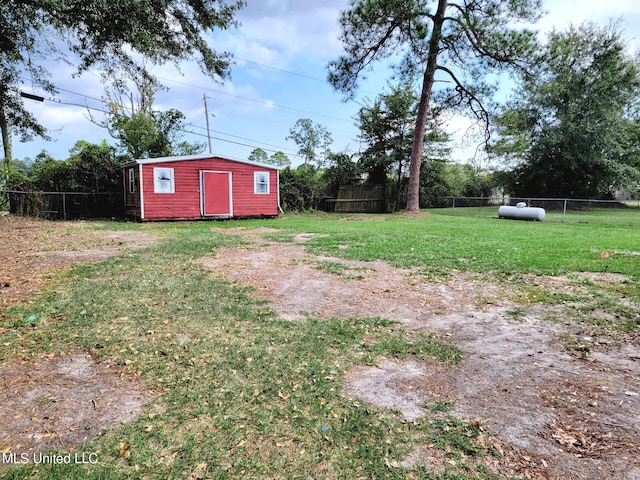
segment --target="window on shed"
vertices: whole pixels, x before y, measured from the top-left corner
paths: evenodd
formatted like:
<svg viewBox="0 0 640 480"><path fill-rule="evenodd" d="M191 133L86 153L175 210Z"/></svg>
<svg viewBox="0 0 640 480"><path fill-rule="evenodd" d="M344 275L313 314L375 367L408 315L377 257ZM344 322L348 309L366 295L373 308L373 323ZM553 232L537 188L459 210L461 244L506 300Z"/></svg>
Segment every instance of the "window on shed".
<svg viewBox="0 0 640 480"><path fill-rule="evenodd" d="M270 176L269 172L262 172L254 172L254 194L270 194Z"/></svg>
<svg viewBox="0 0 640 480"><path fill-rule="evenodd" d="M135 169L131 167L128 171L128 173L129 193L135 193Z"/></svg>
<svg viewBox="0 0 640 480"><path fill-rule="evenodd" d="M175 192L174 179L174 168L166 168L154 167L154 193L169 193L171 194Z"/></svg>

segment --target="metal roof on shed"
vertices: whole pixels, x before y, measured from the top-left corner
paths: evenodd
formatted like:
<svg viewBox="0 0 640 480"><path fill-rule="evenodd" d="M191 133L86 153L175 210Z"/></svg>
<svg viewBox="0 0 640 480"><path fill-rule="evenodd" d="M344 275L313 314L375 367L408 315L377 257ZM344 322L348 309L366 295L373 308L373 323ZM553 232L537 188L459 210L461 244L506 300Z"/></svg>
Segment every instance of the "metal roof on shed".
<svg viewBox="0 0 640 480"><path fill-rule="evenodd" d="M214 159L224 160L268 169L280 170L280 167L273 165L247 160L243 160L219 156L214 154L199 154L197 155L177 156L173 156L153 158L137 159L132 163L124 166L137 164L146 165L160 163L175 162Z"/></svg>

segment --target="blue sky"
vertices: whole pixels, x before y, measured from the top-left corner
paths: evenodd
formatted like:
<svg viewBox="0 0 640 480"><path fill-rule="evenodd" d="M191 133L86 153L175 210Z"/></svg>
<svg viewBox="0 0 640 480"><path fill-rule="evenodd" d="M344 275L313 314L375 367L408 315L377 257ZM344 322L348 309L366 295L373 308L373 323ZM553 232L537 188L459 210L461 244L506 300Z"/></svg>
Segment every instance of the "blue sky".
<svg viewBox="0 0 640 480"><path fill-rule="evenodd" d="M213 34L211 42L216 50L233 52L235 59L231 78L219 85L201 73L195 62L182 64L179 71L171 65L156 68L155 73L169 89L156 95L155 107L164 110L175 107L186 115L187 130L196 134L185 134L185 140L207 142L203 97L207 96L214 154L243 159L257 146L270 153L280 150L289 155L295 165L302 162L296 155L296 144L285 139L298 118L308 118L326 127L333 135L332 151L359 152L358 131L354 124L354 118L363 101L374 98L385 86L391 72L380 64L362 84L356 100L345 103L326 81L326 67L329 61L337 59L342 51L338 21L340 12L348 7L349 0L248 0L248 4L237 17L241 24L239 28ZM107 131L89 122L86 107L102 108L100 101L105 92L98 72L91 71L78 78L72 78L73 66L53 64L48 67L60 92L42 103L26 100L27 107L50 132L52 140L21 143L14 137L13 158L35 157L44 148L55 158L64 159L77 140L116 143ZM536 27L542 30L564 29L571 23L590 21L603 25L622 17L621 26L632 47L639 48L635 32L640 32L640 3L635 0L547 0L548 13ZM474 144L461 139L470 122L461 117L451 117L447 128L454 136L453 159L466 162L473 156ZM26 82L22 87L24 91L38 93Z"/></svg>

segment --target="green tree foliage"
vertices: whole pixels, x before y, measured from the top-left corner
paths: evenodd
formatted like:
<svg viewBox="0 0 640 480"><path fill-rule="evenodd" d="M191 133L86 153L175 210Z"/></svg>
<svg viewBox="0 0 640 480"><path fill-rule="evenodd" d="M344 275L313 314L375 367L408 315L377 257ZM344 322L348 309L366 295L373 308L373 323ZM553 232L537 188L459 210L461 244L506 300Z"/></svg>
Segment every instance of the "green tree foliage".
<svg viewBox="0 0 640 480"><path fill-rule="evenodd" d="M256 148L249 154L248 160L261 163L273 165L279 167L283 167L290 166L291 162L288 156L284 153L280 151L276 152L270 156L268 154L266 151L260 148Z"/></svg>
<svg viewBox="0 0 640 480"><path fill-rule="evenodd" d="M291 166L291 161L285 153L281 151L278 151L271 155L269 163L279 167L284 167Z"/></svg>
<svg viewBox="0 0 640 480"><path fill-rule="evenodd" d="M267 153L267 152L260 148L256 148L248 155L248 160L255 162L264 163L268 163L269 157Z"/></svg>
<svg viewBox="0 0 640 480"><path fill-rule="evenodd" d="M448 163L444 166L443 173L443 178L450 191L447 195L453 196L472 197L488 197L491 193L493 181L493 174L485 170L478 170L470 164Z"/></svg>
<svg viewBox="0 0 640 480"><path fill-rule="evenodd" d="M0 3L0 131L4 157L4 170L7 175L10 171L12 158L11 135L18 135L21 141L31 141L35 135L46 138L46 130L39 124L31 113L25 109L18 87L22 82L21 77L28 75L31 79L31 84L48 92L53 92L53 86L45 69L35 63L48 55L52 48L45 34L46 24L41 21L29 2L18 2L10 1Z"/></svg>
<svg viewBox="0 0 640 480"><path fill-rule="evenodd" d="M33 166L33 176L28 178L19 174L14 170L10 180L10 189L21 193L9 193L11 211L18 214L40 216L52 215L61 218L99 217L120 215L122 210L122 177L121 166L124 159L116 154L116 149L105 142L93 144L80 140L70 151L67 160L55 160L45 150L37 156ZM51 195L42 192L62 192L83 193L87 195Z"/></svg>
<svg viewBox="0 0 640 480"><path fill-rule="evenodd" d="M175 109L171 109L165 112L153 111L135 113L132 117L121 115L113 115L110 120L112 135L120 141L122 150L134 159L145 158L154 158L166 156L194 154L204 152L204 144L192 144L181 140L184 116L181 112Z"/></svg>
<svg viewBox="0 0 640 480"><path fill-rule="evenodd" d="M283 210L288 211L300 211L317 210L322 208L324 195L323 183L321 174L318 169L310 165L302 165L295 169L287 167L280 171L280 199Z"/></svg>
<svg viewBox="0 0 640 480"><path fill-rule="evenodd" d="M290 135L285 138L288 140L293 140L297 145L299 149L298 153L304 158L304 164L308 165L315 163L318 168L322 167L327 160L330 146L333 141L331 133L322 125L316 124L311 120L307 118L296 120L295 126L290 129Z"/></svg>
<svg viewBox="0 0 640 480"><path fill-rule="evenodd" d="M21 99L15 91L21 75L26 72L43 88L52 92L53 88L39 62L45 57L49 61L71 56L64 54L71 52L79 61L77 68L79 73L95 66L109 73L137 65L141 57L149 59L154 65L196 58L202 70L216 80L224 79L228 74L231 55L214 51L206 41L205 34L216 29L226 29L236 25L234 15L246 3L241 0L147 0L143 2L131 0L67 0L63 1L35 0L0 2L0 122L6 162L10 162L10 128L26 138L33 134L40 135L45 131L32 116L26 116ZM53 35L63 38L64 42L48 42ZM59 45L64 45L69 50L61 51Z"/></svg>
<svg viewBox="0 0 640 480"><path fill-rule="evenodd" d="M329 167L325 169L322 178L324 185L324 193L329 197L336 198L340 186L354 186L362 183L362 175L363 171L361 166L357 163L353 161L351 157L345 153L330 153L328 162Z"/></svg>
<svg viewBox="0 0 640 480"><path fill-rule="evenodd" d="M0 70L0 131L3 148L4 160L4 168L7 172L11 170L12 157L11 138L12 135L18 135L21 142L32 141L34 137L38 136L44 139L49 138L44 127L40 125L34 116L28 111L24 107L22 99L18 90L11 87L11 84L18 83L11 78L17 79L19 75L17 72L9 73L5 75ZM32 79L34 75L32 72Z"/></svg>
<svg viewBox="0 0 640 480"><path fill-rule="evenodd" d="M368 175L369 182L373 184L385 184L392 169L395 169L398 185L404 175L410 157L413 134L413 129L416 112L417 96L410 85L400 85L392 88L390 93L379 95L372 104L363 106L358 112L357 123L360 130L360 139L366 147L362 152L359 162Z"/></svg>
<svg viewBox="0 0 640 480"><path fill-rule="evenodd" d="M379 95L372 104L363 106L358 112L358 125L360 129L360 139L366 146L359 161L368 178L368 183L387 185L388 209L398 210L401 204L406 202L406 195L403 191L407 187L406 176L412 149L418 98L411 85L400 84L392 88L390 92ZM448 150L445 146L449 139L447 134L438 128L439 110L432 109L423 141L423 157L428 156L439 158L444 155L448 155ZM401 197L405 199L401 203Z"/></svg>
<svg viewBox="0 0 640 480"><path fill-rule="evenodd" d="M25 177L29 177L33 176L33 161L27 157L24 160L14 159L12 163L12 168L16 173Z"/></svg>
<svg viewBox="0 0 640 480"><path fill-rule="evenodd" d="M494 152L522 162L512 173L510 190L517 196L608 198L615 187L623 187L640 180L640 153L638 141L638 104L640 89L640 73L636 60L625 53L625 43L615 26L602 28L592 25L571 27L567 32L550 33L547 45L537 56L537 67L533 74L521 77L518 93L500 119L502 139L495 144Z"/></svg>
<svg viewBox="0 0 640 480"><path fill-rule="evenodd" d="M467 108L483 122L489 120L482 98L492 91L482 79L486 75L500 70L505 66L524 67L533 50L535 35L516 24L522 21L536 21L541 11L541 0L483 0L458 2L418 0L353 0L350 7L341 16L342 40L346 54L329 65L329 79L335 88L350 97L354 95L359 81L375 62L395 56L402 56L401 72L406 78L422 77L422 86L418 104L410 162L410 171L407 210L411 211L419 209L420 168L422 160L423 143L432 93L437 73L448 76L453 86L442 96L449 105Z"/></svg>
<svg viewBox="0 0 640 480"><path fill-rule="evenodd" d="M25 36L34 42L41 41L41 35L55 31L63 36L70 51L80 59L79 71L83 71L96 65L107 68L125 64L137 64L136 58L141 55L157 63L197 58L203 70L219 78L224 78L228 72L230 58L228 54L220 54L211 49L206 40L205 34L216 29L226 29L236 25L234 15L246 2L235 0L149 0L143 2L128 0L67 0L63 2L46 0L36 0L31 2L18 1L6 2L2 10L0 46L3 52L15 52L20 50L21 45L16 43L16 39Z"/></svg>
<svg viewBox="0 0 640 480"><path fill-rule="evenodd" d="M33 176L27 184L23 184L25 190L34 189L44 191L96 193L105 193L120 192L122 188L122 178L121 167L123 159L116 154L116 149L103 141L101 144L92 144L85 141L78 141L71 150L69 158L62 161L56 160L44 151L38 155L33 166Z"/></svg>
<svg viewBox="0 0 640 480"><path fill-rule="evenodd" d="M441 159L434 159L425 163L420 173L420 208L424 208L443 207L449 205L445 197L455 195L452 187L447 183L446 170L448 165L446 161Z"/></svg>
<svg viewBox="0 0 640 480"><path fill-rule="evenodd" d="M178 110L159 111L153 107L156 93L163 88L156 79L145 70L144 66L130 65L118 72L103 75L105 82L112 84L112 88L107 88L106 97L108 112L103 120L96 120L89 110L89 118L95 124L108 130L111 136L119 141L121 150L132 158L154 158L175 155L189 155L204 152L205 143L191 143L181 140L185 116Z"/></svg>

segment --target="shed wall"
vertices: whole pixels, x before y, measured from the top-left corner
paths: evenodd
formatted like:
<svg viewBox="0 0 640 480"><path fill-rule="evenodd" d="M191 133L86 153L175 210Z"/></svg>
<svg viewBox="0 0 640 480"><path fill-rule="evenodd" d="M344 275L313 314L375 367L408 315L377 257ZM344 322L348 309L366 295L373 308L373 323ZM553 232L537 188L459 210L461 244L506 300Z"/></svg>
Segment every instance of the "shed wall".
<svg viewBox="0 0 640 480"><path fill-rule="evenodd" d="M278 171L265 166L264 168L218 158L199 160L191 160L145 164L141 165L142 169L142 190L144 197L144 219L163 219L178 218L191 219L202 218L201 211L201 194L200 171L211 171L232 172L232 186L233 216L278 216ZM167 168L172 168L174 172L174 193L154 193L154 167ZM270 184L270 194L254 194L254 173L257 171L269 172Z"/></svg>
<svg viewBox="0 0 640 480"><path fill-rule="evenodd" d="M124 198L125 214L139 219L141 215L140 204L141 199L140 196L140 170L139 165L130 165L124 168L123 169L123 178ZM131 178L131 173L133 173L133 178Z"/></svg>

